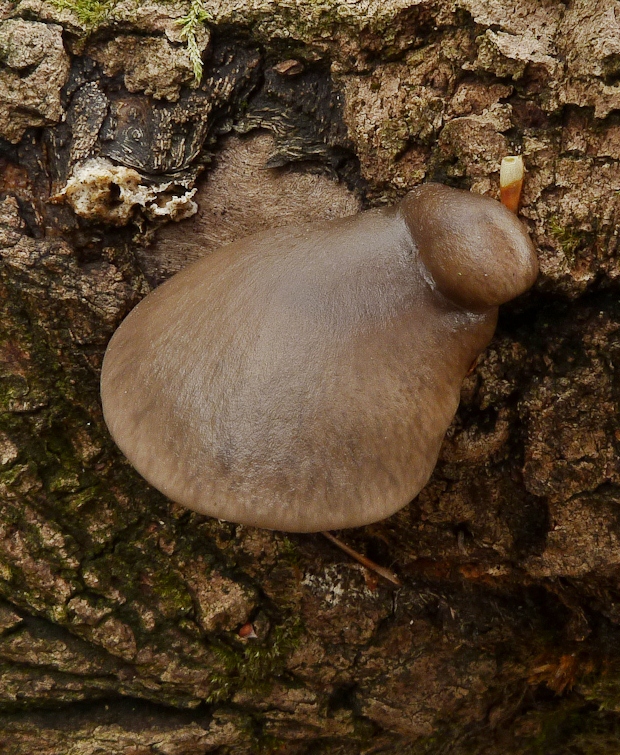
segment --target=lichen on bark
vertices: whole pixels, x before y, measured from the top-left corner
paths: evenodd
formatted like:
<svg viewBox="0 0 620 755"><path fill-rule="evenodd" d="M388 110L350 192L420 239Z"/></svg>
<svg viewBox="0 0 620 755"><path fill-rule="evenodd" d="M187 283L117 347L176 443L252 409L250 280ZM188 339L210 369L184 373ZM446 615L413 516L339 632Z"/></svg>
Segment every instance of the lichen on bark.
<svg viewBox="0 0 620 755"><path fill-rule="evenodd" d="M194 39L204 68L199 83L181 23L196 3L80 0L21 0L0 4L0 613L0 748L8 753L127 752L162 753L515 753L614 752L618 729L620 594L618 587L620 405L617 217L620 187L617 19L610 0L498 2L425 0L279 3L272 0L204 0ZM422 180L436 180L496 196L499 159L521 151L527 167L522 213L540 254L541 276L533 292L502 310L497 335L463 386L461 405L430 484L413 503L387 521L343 534L349 543L399 574L404 586L396 590L344 559L317 536L285 535L208 520L168 502L136 475L113 446L102 421L97 378L105 345L120 320L147 292L194 256L253 228L350 212L396 199ZM105 167L94 192L87 182L79 203L66 197L92 162ZM168 222L197 187L200 213L178 225ZM249 621L259 638L243 640L237 630ZM289 215L276 209L289 196Z"/></svg>

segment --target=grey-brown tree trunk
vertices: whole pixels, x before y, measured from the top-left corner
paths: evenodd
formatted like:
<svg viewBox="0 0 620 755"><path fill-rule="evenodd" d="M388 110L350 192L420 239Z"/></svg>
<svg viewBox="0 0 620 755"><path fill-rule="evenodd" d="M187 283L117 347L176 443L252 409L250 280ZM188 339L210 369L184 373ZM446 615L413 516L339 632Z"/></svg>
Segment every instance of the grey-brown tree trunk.
<svg viewBox="0 0 620 755"><path fill-rule="evenodd" d="M283 3L267 0L143 3L84 0L4 2L0 13L0 751L12 755L111 755L456 753L503 754L616 753L620 731L620 264L617 229L620 187L620 14L615 0L450 0L378 0ZM192 259L261 228L348 214L397 199L421 181L434 180L497 197L499 161L522 152L527 169L521 212L539 252L541 274L533 291L503 309L495 338L463 386L461 405L430 483L410 505L385 522L340 534L347 543L400 575L399 589L351 561L319 535L288 535L229 524L195 515L164 499L134 472L111 441L101 416L97 378L106 344L121 319L148 291ZM245 640L238 632L249 621L258 638Z"/></svg>

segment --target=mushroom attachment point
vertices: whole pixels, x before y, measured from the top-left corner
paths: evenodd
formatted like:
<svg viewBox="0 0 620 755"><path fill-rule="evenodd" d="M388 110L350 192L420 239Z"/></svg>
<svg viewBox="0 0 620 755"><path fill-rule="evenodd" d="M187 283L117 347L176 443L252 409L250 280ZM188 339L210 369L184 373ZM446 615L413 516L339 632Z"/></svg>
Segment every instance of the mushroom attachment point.
<svg viewBox="0 0 620 755"><path fill-rule="evenodd" d="M527 290L537 277L537 258L525 227L511 211L493 199L431 183L417 187L394 207L371 210L339 220L271 230L237 241L190 265L147 296L126 318L109 343L102 370L101 389L105 420L116 443L141 475L169 498L203 514L243 524L286 531L309 532L361 526L387 517L407 504L427 482L436 463L443 437L456 411L463 377L493 335L499 306Z"/></svg>

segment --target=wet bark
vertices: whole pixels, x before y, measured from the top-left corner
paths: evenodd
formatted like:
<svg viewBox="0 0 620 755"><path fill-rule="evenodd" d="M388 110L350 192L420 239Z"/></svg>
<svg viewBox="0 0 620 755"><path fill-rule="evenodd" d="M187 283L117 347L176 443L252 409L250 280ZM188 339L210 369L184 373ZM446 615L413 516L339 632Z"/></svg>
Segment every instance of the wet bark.
<svg viewBox="0 0 620 755"><path fill-rule="evenodd" d="M9 753L372 753L615 753L620 718L620 430L620 320L617 222L620 181L620 23L613 0L505 2L410 0L276 4L267 0L187 4L29 0L0 4L0 750ZM397 199L422 180L435 180L497 196L499 159L522 151L527 169L522 212L539 252L541 275L533 291L502 310L496 336L463 387L461 405L430 483L414 502L386 522L340 534L348 543L398 574L404 585L397 589L350 561L318 535L288 535L238 526L195 515L164 499L131 469L106 433L98 397L98 373L106 343L123 317L149 290L195 257L259 228L342 215ZM238 630L250 621L258 638L244 640Z"/></svg>

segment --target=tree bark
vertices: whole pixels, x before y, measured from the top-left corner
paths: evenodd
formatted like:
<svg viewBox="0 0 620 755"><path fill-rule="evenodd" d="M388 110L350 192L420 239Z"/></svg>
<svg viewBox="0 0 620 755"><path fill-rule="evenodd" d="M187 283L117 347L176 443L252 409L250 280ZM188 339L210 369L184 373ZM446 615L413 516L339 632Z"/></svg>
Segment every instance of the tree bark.
<svg viewBox="0 0 620 755"><path fill-rule="evenodd" d="M3 1L0 10L0 749L10 755L260 753L615 753L620 707L620 377L620 321L617 219L620 189L620 20L614 0L497 0L377 0L286 3L264 0L134 4L128 0ZM98 376L106 344L121 320L150 289L198 256L260 228L343 215L397 199L424 179L497 196L500 159L521 152L527 169L521 214L538 249L541 273L534 290L502 309L496 336L463 386L461 404L429 486L410 505L383 523L339 534L348 544L399 574L398 589L351 561L319 535L293 535L254 529L198 516L164 499L130 468L106 432L99 401ZM249 621L258 637L246 639L238 631Z"/></svg>

